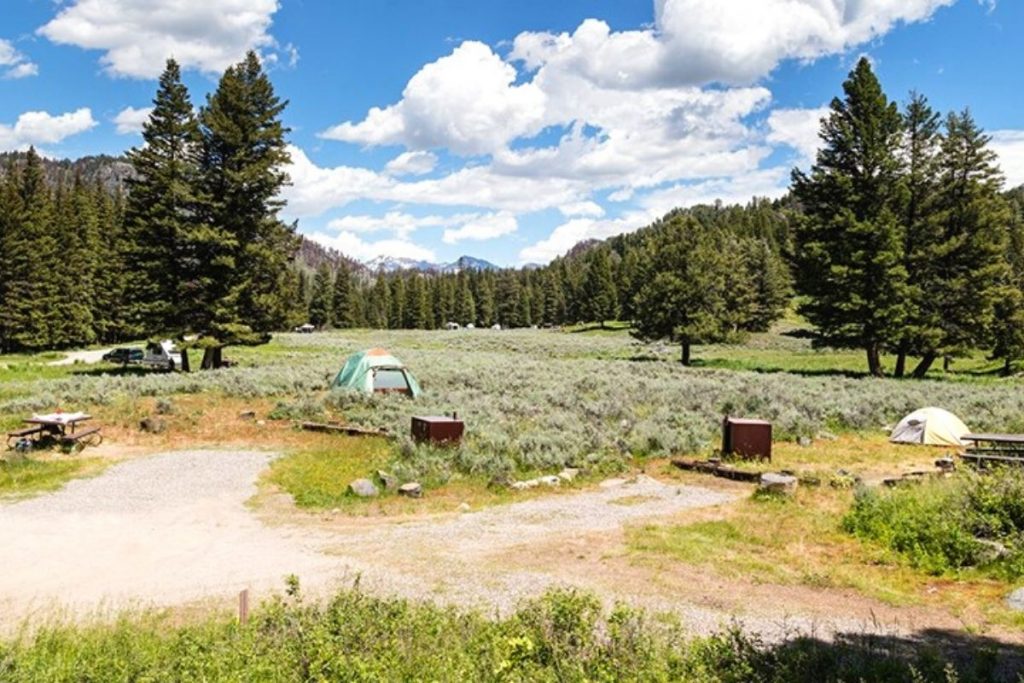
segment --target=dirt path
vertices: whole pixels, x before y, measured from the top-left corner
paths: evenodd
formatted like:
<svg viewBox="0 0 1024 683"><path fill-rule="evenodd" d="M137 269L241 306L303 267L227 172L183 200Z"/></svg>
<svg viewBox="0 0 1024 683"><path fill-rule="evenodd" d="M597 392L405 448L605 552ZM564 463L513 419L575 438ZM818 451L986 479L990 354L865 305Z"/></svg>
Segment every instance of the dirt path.
<svg viewBox="0 0 1024 683"><path fill-rule="evenodd" d="M64 358L59 360L49 362L48 365L53 366L58 366L71 365L77 363L93 364L101 361L103 355L112 349L106 349L91 350L68 352Z"/></svg>
<svg viewBox="0 0 1024 683"><path fill-rule="evenodd" d="M283 499L254 515L244 504L256 491L255 480L272 456L265 452L181 451L118 462L98 478L73 481L61 491L22 502L0 504L0 543L4 556L0 577L0 624L9 626L28 616L50 613L60 605L77 613L135 605L177 605L207 599L227 600L248 586L260 597L281 589L284 575L297 574L307 592L328 593L356 581L370 591L504 612L554 586L577 586L659 612L674 611L694 632L708 632L735 621L772 639L797 632L827 635L839 632L904 634L930 627L957 628L954 618L937 610L889 608L851 593L802 587L780 587L723 580L695 568L674 566L668 570L634 564L623 551L624 528L655 518L685 519L702 508L729 503L733 495L700 487L664 484L648 477L607 482L595 490L546 497L478 511L409 519L370 519L298 513Z"/></svg>

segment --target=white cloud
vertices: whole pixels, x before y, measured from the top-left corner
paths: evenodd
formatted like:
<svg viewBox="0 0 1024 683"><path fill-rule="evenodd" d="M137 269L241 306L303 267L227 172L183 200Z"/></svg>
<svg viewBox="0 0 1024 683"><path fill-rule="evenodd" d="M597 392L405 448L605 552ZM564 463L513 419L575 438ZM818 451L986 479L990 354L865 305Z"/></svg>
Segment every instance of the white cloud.
<svg viewBox="0 0 1024 683"><path fill-rule="evenodd" d="M13 126L0 124L0 151L21 150L33 145L45 145L58 143L71 136L88 130L97 125L89 108L81 108L73 112L57 115L42 111L32 111L21 114Z"/></svg>
<svg viewBox="0 0 1024 683"><path fill-rule="evenodd" d="M147 122L153 110L153 107L137 108L129 106L122 110L114 117L113 121L115 124L117 133L122 135L142 133L143 125Z"/></svg>
<svg viewBox="0 0 1024 683"><path fill-rule="evenodd" d="M575 202L563 205L558 207L559 211L566 217L602 217L606 211L596 202L588 201Z"/></svg>
<svg viewBox="0 0 1024 683"><path fill-rule="evenodd" d="M819 134L821 119L827 116L830 111L828 107L810 109L777 109L771 112L767 121L769 129L767 140L774 143L784 144L796 150L800 155L802 166L814 161L820 142Z"/></svg>
<svg viewBox="0 0 1024 683"><path fill-rule="evenodd" d="M38 75L38 65L30 61L21 53L16 49L10 41L4 39L0 39L0 76L6 79L17 79Z"/></svg>
<svg viewBox="0 0 1024 683"><path fill-rule="evenodd" d="M398 258L408 258L417 260L436 261L436 254L431 250L403 239L388 239L368 242L355 233L343 232L333 236L320 232L316 232L307 236L320 244L339 250L347 256L363 261L368 261L380 256L388 256Z"/></svg>
<svg viewBox="0 0 1024 683"><path fill-rule="evenodd" d="M167 58L174 57L183 68L193 68L206 72L216 73L242 58L247 50L272 49L276 44L268 32L274 14L279 8L278 0L70 0L51 21L39 29L38 33L56 43L104 51L101 62L110 75L152 79L160 74Z"/></svg>
<svg viewBox="0 0 1024 683"><path fill-rule="evenodd" d="M493 239L515 232L518 228L518 223L516 217L507 213L497 213L466 221L463 225L458 228L445 230L442 237L443 242L447 244L453 244L466 240L480 241Z"/></svg>
<svg viewBox="0 0 1024 683"><path fill-rule="evenodd" d="M998 130L990 133L992 139L990 145L991 149L998 155L1000 164L1006 179L1006 188L1013 188L1024 184L1024 130Z"/></svg>
<svg viewBox="0 0 1024 683"><path fill-rule="evenodd" d="M345 122L321 133L325 138L370 145L403 144L412 149L446 148L458 154L471 155L489 153L505 145L508 140L539 130L537 125L544 111L544 96L533 84L515 85L516 70L482 42L468 41L458 46L451 54L425 66L409 80L400 102L385 109L373 108L361 123Z"/></svg>
<svg viewBox="0 0 1024 683"><path fill-rule="evenodd" d="M436 166L438 160L435 154L428 151L410 151L401 154L386 165L386 170L389 174L394 176L409 175L422 175L432 172Z"/></svg>

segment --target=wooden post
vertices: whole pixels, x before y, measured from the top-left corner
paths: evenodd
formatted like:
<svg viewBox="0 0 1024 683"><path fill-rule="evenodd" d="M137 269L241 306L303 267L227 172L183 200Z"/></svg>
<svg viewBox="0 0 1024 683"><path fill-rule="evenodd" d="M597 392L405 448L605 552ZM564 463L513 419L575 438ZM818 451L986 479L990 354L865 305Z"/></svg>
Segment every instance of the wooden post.
<svg viewBox="0 0 1024 683"><path fill-rule="evenodd" d="M244 589L239 594L239 624L244 627L247 623L249 614L249 589Z"/></svg>

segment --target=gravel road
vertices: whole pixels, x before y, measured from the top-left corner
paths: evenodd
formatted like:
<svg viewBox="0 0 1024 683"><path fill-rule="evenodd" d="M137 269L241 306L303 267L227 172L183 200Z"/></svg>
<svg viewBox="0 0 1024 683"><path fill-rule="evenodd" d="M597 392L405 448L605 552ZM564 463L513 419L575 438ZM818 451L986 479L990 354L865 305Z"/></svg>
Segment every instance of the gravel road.
<svg viewBox="0 0 1024 683"><path fill-rule="evenodd" d="M92 350L68 352L64 358L59 360L49 362L48 365L53 366L58 366L71 365L77 363L93 364L101 361L103 355L112 349L99 349L97 350Z"/></svg>
<svg viewBox="0 0 1024 683"><path fill-rule="evenodd" d="M719 604L713 599L728 588L712 586L699 595L679 596L669 587L651 586L651 574L632 576L630 562L608 564L606 553L620 552L624 526L659 517L685 518L686 512L730 502L731 495L702 488L665 484L642 475L632 480L609 480L595 490L554 495L477 511L398 520L324 515L253 513L244 503L256 493L255 481L273 455L261 451L178 451L118 463L96 478L72 481L60 491L24 501L0 504L0 544L4 557L0 572L0 626L10 627L29 615L49 615L60 608L76 615L130 606L183 604L206 598L226 600L245 587L260 597L282 589L285 575L298 574L307 593L325 594L356 581L372 592L481 608L490 613L502 613L554 586L577 586L658 611L675 611L694 632L710 632L735 619L736 603ZM769 594L767 604L776 606L771 613L743 613L738 621L769 638L797 631L823 633L841 630L894 632L886 626L857 620L781 614L777 599Z"/></svg>

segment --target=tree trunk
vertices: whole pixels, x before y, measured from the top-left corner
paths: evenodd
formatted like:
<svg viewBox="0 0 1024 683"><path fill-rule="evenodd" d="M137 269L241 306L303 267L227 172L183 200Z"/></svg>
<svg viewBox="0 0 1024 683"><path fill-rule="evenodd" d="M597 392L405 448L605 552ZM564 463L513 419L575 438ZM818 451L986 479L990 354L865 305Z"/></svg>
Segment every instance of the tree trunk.
<svg viewBox="0 0 1024 683"><path fill-rule="evenodd" d="M901 378L905 377L906 367L907 350L908 344L906 340L901 340L897 353L897 357L895 366L893 376L897 378Z"/></svg>
<svg viewBox="0 0 1024 683"><path fill-rule="evenodd" d="M912 374L913 377L919 379L924 378L937 357L935 353L929 352L924 355L919 363L915 368Z"/></svg>
<svg viewBox="0 0 1024 683"><path fill-rule="evenodd" d="M682 341L681 344L681 361L682 365L689 367L691 363L691 345L689 341Z"/></svg>
<svg viewBox="0 0 1024 683"><path fill-rule="evenodd" d="M1003 377L1007 377L1011 376L1012 372L1012 364L1011 360L1008 355L1004 360L1004 365L1001 374Z"/></svg>
<svg viewBox="0 0 1024 683"><path fill-rule="evenodd" d="M950 372L950 367L952 362L952 358L947 355L943 357L943 372L946 373Z"/></svg>
<svg viewBox="0 0 1024 683"><path fill-rule="evenodd" d="M190 365L188 351L187 347L186 348L181 349L181 358L182 360L181 371L185 373L190 373Z"/></svg>
<svg viewBox="0 0 1024 683"><path fill-rule="evenodd" d="M219 369L222 365L222 347L213 347L205 349L201 367L205 370L212 369Z"/></svg>
<svg viewBox="0 0 1024 683"><path fill-rule="evenodd" d="M866 348L869 374L876 377L881 377L884 375L881 363L880 350L878 343L868 344L867 350Z"/></svg>

